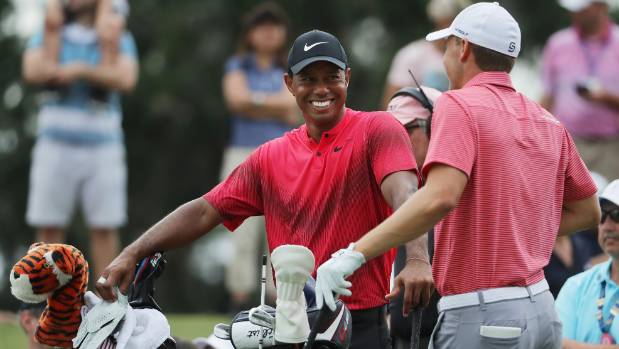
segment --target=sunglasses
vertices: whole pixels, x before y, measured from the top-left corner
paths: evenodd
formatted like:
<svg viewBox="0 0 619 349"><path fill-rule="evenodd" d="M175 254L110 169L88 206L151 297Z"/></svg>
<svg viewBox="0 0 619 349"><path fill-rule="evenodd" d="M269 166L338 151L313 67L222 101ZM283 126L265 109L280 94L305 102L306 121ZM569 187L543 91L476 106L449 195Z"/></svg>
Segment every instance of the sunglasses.
<svg viewBox="0 0 619 349"><path fill-rule="evenodd" d="M602 208L601 211L602 215L601 216L601 223L603 224L608 216L609 217L616 223L619 223L619 207L614 207L616 208L606 209Z"/></svg>

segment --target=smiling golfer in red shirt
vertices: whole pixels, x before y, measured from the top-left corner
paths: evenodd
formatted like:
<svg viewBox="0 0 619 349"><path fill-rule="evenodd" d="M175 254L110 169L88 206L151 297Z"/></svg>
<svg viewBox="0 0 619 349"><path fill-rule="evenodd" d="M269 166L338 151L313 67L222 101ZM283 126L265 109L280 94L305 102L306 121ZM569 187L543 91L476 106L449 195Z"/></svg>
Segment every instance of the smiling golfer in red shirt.
<svg viewBox="0 0 619 349"><path fill-rule="evenodd" d="M361 112L346 108L345 103L350 77L350 70L344 50L337 38L323 31L309 31L295 40L288 59L289 70L284 81L303 113L306 122L303 126L261 146L224 181L205 195L180 207L149 230L122 252L103 273L97 288L104 299L114 299L111 286L120 285L121 293L127 290L136 261L158 250L165 250L191 242L221 223L233 231L248 216L264 215L270 251L284 244L304 245L314 253L317 265L325 261L336 251L357 240L387 217L393 208L397 208L416 190L418 181L415 159L412 154L410 141L404 128L387 112ZM353 331L351 348L391 348L385 317L385 296L388 292L393 253L388 251L365 265L352 279L356 284L351 295L342 299L351 310ZM416 265L420 275L413 286L417 297L414 306L427 301L433 287L430 268L422 262ZM413 257L427 261L427 240L421 239L410 245Z"/></svg>

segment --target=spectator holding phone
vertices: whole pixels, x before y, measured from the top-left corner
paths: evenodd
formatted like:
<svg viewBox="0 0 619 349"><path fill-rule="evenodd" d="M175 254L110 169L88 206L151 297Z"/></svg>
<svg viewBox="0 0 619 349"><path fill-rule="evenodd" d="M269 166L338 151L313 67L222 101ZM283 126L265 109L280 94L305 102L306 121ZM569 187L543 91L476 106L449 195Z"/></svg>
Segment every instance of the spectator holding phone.
<svg viewBox="0 0 619 349"><path fill-rule="evenodd" d="M556 33L550 37L544 50L542 64L542 75L545 91L541 104L558 118L570 132L582 157L589 169L598 172L608 178L619 178L619 161L607 161L614 158L619 150L619 66L616 58L619 54L619 27L610 20L608 0L559 0L560 5L569 11L573 25Z"/></svg>

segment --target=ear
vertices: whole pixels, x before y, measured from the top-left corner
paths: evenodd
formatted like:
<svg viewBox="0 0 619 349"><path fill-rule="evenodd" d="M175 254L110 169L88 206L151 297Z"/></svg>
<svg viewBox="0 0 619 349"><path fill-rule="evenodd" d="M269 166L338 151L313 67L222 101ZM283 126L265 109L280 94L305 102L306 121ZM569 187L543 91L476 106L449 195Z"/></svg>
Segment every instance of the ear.
<svg viewBox="0 0 619 349"><path fill-rule="evenodd" d="M285 73L284 76L284 82L286 86L289 91L293 96L295 95L293 91L292 84L293 86L293 76L291 76L287 73Z"/></svg>
<svg viewBox="0 0 619 349"><path fill-rule="evenodd" d="M351 74L351 70L348 66L345 71L345 82L347 88L349 85Z"/></svg>
<svg viewBox="0 0 619 349"><path fill-rule="evenodd" d="M464 39L461 40L460 51L460 62L464 63L468 60L471 55L471 49L472 51L471 45L468 40Z"/></svg>
<svg viewBox="0 0 619 349"><path fill-rule="evenodd" d="M70 258L70 252L63 247L58 249L53 250L51 256L55 266L59 268L63 272L67 274L72 275L76 267L72 261L72 258Z"/></svg>

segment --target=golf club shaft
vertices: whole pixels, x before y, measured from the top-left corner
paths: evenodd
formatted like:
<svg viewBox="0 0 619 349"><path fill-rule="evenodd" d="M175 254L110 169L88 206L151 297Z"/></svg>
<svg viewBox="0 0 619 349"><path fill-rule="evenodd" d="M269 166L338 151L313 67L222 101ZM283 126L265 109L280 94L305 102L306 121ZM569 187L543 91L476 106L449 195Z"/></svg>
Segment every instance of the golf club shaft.
<svg viewBox="0 0 619 349"><path fill-rule="evenodd" d="M260 305L262 309L263 308L265 304L266 282L266 269L267 259L266 255L263 255L262 258L261 280L261 301ZM260 329L259 345L259 349L262 349L263 344L263 340L262 327Z"/></svg>

